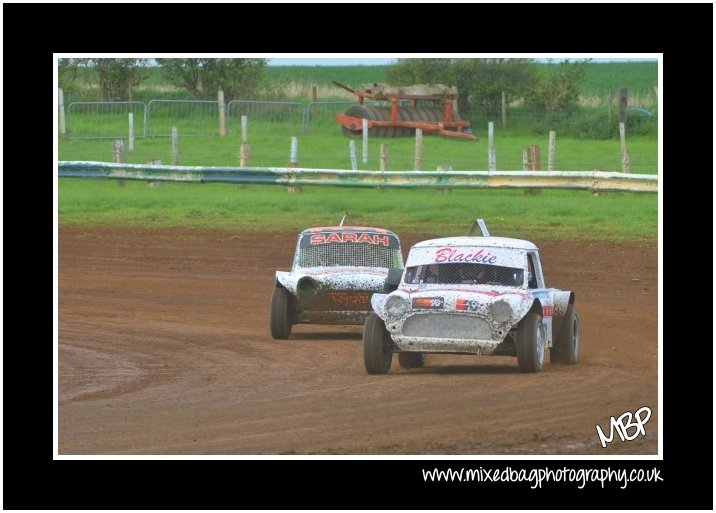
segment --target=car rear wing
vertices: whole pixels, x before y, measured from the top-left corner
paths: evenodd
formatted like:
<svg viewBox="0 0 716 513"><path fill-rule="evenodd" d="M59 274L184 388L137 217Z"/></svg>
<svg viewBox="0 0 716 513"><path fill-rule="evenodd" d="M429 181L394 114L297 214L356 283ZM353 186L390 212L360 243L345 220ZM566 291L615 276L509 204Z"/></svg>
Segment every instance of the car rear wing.
<svg viewBox="0 0 716 513"><path fill-rule="evenodd" d="M474 221L467 235L470 236L476 235L476 229L479 225L481 232L482 237L489 237L490 235L485 223L483 219L479 218Z"/></svg>

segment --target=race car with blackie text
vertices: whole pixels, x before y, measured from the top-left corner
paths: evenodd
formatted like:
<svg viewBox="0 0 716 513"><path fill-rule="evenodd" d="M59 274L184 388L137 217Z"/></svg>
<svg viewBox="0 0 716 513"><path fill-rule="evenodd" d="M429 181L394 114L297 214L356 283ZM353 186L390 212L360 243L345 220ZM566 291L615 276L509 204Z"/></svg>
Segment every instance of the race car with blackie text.
<svg viewBox="0 0 716 513"><path fill-rule="evenodd" d="M484 221L478 218L466 236L434 239L417 243L411 248L403 272L392 272L386 283L387 293L377 293L372 296L373 313L366 319L363 336L365 368L369 374L383 374L389 372L393 353L397 353L400 366L404 368L424 367L428 354L439 353L516 356L520 371L535 372L542 369L546 350L550 351L550 362L572 364L577 363L580 343L579 321L574 304L576 295L571 291L546 287L537 246L526 240L490 236ZM478 226L482 235L474 235Z"/></svg>

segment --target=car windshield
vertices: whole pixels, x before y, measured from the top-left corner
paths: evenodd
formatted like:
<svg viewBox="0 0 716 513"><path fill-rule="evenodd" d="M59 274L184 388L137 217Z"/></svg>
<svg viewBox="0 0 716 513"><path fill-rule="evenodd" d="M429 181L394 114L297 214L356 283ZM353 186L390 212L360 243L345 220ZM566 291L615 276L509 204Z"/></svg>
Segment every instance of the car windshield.
<svg viewBox="0 0 716 513"><path fill-rule="evenodd" d="M470 263L442 263L438 264L421 265L407 268L405 282L409 284L481 284L507 286L522 286L524 274L522 268L506 267L486 264Z"/></svg>
<svg viewBox="0 0 716 513"><path fill-rule="evenodd" d="M311 245L299 248L298 266L303 268L314 267L362 267L385 268L401 268L402 262L399 247L391 247L369 243L345 242L330 244Z"/></svg>

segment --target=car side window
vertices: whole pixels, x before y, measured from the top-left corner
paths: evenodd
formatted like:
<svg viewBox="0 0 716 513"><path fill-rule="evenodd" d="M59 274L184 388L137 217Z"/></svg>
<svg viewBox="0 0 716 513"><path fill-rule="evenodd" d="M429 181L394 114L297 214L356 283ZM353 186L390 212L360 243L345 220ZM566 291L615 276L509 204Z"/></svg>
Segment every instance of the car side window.
<svg viewBox="0 0 716 513"><path fill-rule="evenodd" d="M528 288L533 289L538 287L534 264L533 259L533 255L529 254L527 255L528 261Z"/></svg>

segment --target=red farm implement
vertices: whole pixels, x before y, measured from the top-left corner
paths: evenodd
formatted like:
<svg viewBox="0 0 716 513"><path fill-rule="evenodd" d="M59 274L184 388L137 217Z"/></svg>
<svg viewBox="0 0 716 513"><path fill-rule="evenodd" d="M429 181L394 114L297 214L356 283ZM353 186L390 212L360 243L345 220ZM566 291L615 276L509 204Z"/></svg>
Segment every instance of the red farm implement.
<svg viewBox="0 0 716 513"><path fill-rule="evenodd" d="M397 88L386 84L364 84L355 90L334 81L334 84L357 95L359 104L349 107L343 114L339 113L335 114L336 119L342 126L344 135L351 137L361 136L363 128L363 119L367 120L369 135L379 137L413 137L417 128L425 132L445 136L472 140L476 139L469 128L470 122L461 120L455 107L458 96L457 88L438 84L423 84ZM371 100L372 105L366 105L365 98Z"/></svg>

